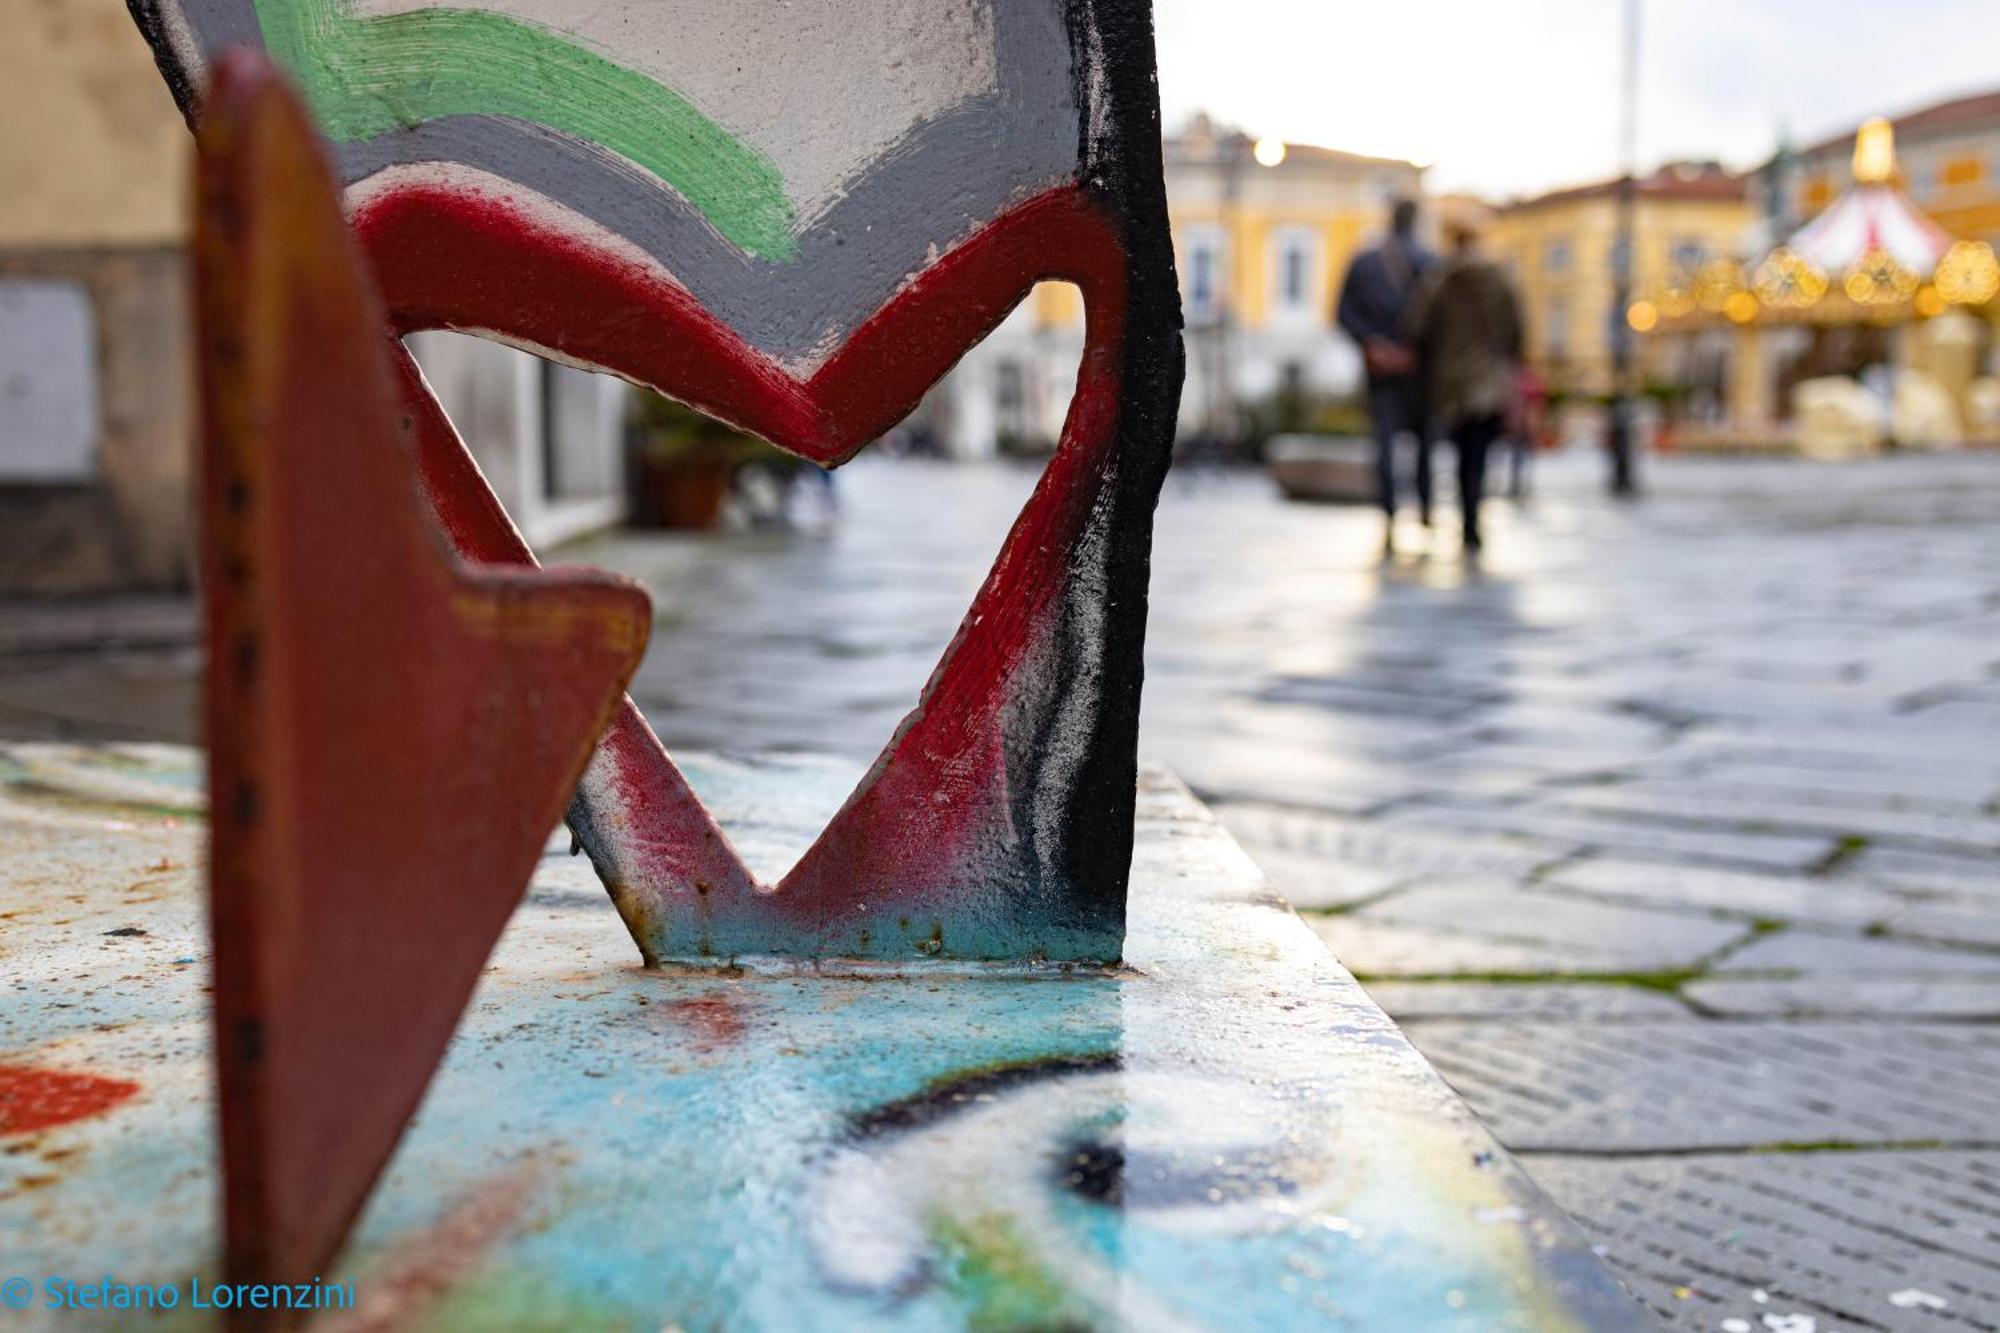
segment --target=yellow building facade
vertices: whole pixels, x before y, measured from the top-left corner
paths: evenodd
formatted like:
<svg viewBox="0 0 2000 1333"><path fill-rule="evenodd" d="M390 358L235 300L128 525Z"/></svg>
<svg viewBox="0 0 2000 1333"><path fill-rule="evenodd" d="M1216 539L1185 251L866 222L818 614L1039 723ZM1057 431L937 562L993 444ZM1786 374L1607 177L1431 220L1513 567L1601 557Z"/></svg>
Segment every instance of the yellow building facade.
<svg viewBox="0 0 2000 1333"><path fill-rule="evenodd" d="M1382 234L1391 202L1423 193L1423 168L1412 162L1243 136L1196 119L1186 131L1163 141L1165 178L1187 329L1188 376L1182 402L1183 431L1232 433L1239 413L1283 391L1329 396L1352 392L1361 378L1358 353L1332 321L1339 286L1355 251ZM1023 317L1011 320L962 370L961 380L978 382L995 357L997 411L969 403L963 417L982 424L966 431L957 451L981 453L989 415L999 435L1049 441L1059 426L1083 333L1080 297L1070 285L1045 284L1037 289Z"/></svg>
<svg viewBox="0 0 2000 1333"><path fill-rule="evenodd" d="M1614 252L1618 231L1618 182L1612 181L1556 191L1506 206L1496 212L1486 243L1489 254L1509 272L1519 290L1526 326L1528 359L1554 391L1600 396L1612 390L1611 329L1625 314L1614 298ZM1754 218L1744 181L1711 163L1674 163L1636 182L1632 290L1637 294L1655 289L1673 273L1692 273L1711 260L1735 258L1742 249ZM1654 350L1642 339L1635 349L1640 377L1661 372L1647 361Z"/></svg>
<svg viewBox="0 0 2000 1333"><path fill-rule="evenodd" d="M1288 326L1301 309L1316 312L1327 325L1340 281L1355 251L1382 232L1388 207L1396 198L1421 196L1424 169L1415 163L1217 131L1198 119L1187 132L1163 141L1165 180L1184 305L1190 324L1230 321L1245 331ZM1081 307L1074 288L1048 284L1036 291L1036 321L1047 328L1080 326Z"/></svg>

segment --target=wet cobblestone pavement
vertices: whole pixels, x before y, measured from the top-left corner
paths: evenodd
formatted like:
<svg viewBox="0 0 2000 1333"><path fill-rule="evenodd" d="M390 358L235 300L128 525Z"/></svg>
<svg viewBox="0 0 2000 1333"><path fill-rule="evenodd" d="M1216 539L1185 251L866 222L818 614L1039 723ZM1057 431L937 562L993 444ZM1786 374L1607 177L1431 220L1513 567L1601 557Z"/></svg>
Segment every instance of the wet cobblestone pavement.
<svg viewBox="0 0 2000 1333"><path fill-rule="evenodd" d="M1186 473L1172 480L1160 516L1144 749L1178 768L1447 1077L1599 1241L1632 1288L1674 1327L1730 1331L2000 1328L2000 455L1894 459L1848 466L1670 460L1652 466L1646 500L1623 507L1601 497L1596 458L1548 460L1529 504L1495 504L1483 568L1469 571L1446 536L1383 564L1372 512L1283 505L1257 476ZM832 532L605 537L564 554L637 574L653 588L660 624L633 692L669 744L741 752L831 751L861 769L910 706L1033 480L1026 469L861 461L841 477L843 516ZM0 632L0 735L184 735L193 661L156 614L119 654L87 660L60 651L61 628Z"/></svg>

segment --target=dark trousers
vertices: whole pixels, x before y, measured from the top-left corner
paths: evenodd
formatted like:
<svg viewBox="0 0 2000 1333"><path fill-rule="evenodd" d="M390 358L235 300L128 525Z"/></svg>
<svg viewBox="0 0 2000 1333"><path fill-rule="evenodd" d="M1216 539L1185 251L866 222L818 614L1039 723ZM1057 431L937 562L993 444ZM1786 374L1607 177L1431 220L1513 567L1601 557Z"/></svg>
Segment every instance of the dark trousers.
<svg viewBox="0 0 2000 1333"><path fill-rule="evenodd" d="M1500 414L1488 414L1458 419L1452 426L1449 435L1455 450L1461 510L1466 544L1472 546L1480 545L1479 509L1484 496L1486 464L1489 448L1502 433L1503 423Z"/></svg>
<svg viewBox="0 0 2000 1333"><path fill-rule="evenodd" d="M1377 500L1381 508L1392 520L1398 505L1397 465L1397 441L1406 434L1415 441L1416 452L1415 490L1420 513L1428 523L1431 508L1432 486L1431 443L1416 384L1412 377L1372 378L1368 384L1368 405L1375 436Z"/></svg>

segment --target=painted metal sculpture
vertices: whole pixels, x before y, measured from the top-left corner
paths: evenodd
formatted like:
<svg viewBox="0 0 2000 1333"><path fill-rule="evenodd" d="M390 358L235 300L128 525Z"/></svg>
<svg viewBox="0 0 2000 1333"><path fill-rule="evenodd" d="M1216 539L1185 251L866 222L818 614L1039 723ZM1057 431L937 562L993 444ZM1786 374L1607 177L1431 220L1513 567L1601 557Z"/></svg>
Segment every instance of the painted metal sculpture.
<svg viewBox="0 0 2000 1333"><path fill-rule="evenodd" d="M484 334L659 389L820 463L838 465L891 425L1040 279L1075 282L1087 306L1087 348L1060 447L914 711L829 826L775 888L758 886L629 700L610 724L568 816L647 961L770 956L1115 961L1123 939L1151 517L1170 451L1181 373L1179 314L1160 174L1149 10L1145 0L1018 0L938 6L901 1L569 6L550 0L474 0L448 9L413 0L130 0L184 111L198 123L205 70L230 45L261 45L298 84L333 145L348 216L381 290L392 335L445 326ZM480 562L533 562L401 346L395 347L406 417L432 509L460 555Z"/></svg>
<svg viewBox="0 0 2000 1333"><path fill-rule="evenodd" d="M202 571L208 651L205 706L213 832L210 856L216 1040L230 1272L259 1280L305 1278L329 1260L416 1107L571 788L643 651L651 614L643 591L608 574L460 567L429 529L397 425L397 387L380 333L383 317L344 222L309 123L260 58L244 55L220 73L200 140L197 258L202 407Z"/></svg>

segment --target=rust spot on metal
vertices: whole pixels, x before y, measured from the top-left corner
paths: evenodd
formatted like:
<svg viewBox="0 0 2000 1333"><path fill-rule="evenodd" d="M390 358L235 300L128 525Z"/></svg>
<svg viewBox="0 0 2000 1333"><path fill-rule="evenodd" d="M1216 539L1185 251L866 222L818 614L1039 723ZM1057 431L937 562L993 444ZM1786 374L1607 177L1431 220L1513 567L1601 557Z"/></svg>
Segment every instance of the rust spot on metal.
<svg viewBox="0 0 2000 1333"><path fill-rule="evenodd" d="M0 1133L29 1133L63 1125L104 1113L139 1092L140 1084L129 1080L16 1065L0 1065Z"/></svg>

